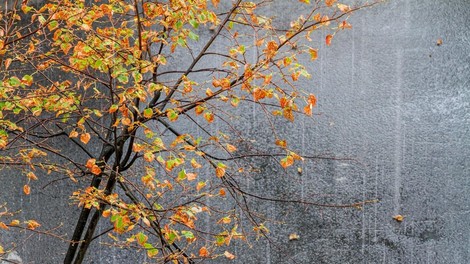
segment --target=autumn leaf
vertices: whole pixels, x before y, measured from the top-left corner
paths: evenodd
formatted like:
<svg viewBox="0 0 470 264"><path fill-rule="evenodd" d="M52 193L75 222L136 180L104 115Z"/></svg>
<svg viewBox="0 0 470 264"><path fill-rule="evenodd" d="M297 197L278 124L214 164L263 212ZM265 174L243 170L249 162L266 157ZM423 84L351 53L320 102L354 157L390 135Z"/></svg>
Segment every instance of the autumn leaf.
<svg viewBox="0 0 470 264"><path fill-rule="evenodd" d="M294 163L294 158L290 155L285 158L281 159L280 163L281 165L284 169L288 167L293 165Z"/></svg>
<svg viewBox="0 0 470 264"><path fill-rule="evenodd" d="M331 41L333 37L332 35L327 35L325 39L326 45L329 46L331 45Z"/></svg>
<svg viewBox="0 0 470 264"><path fill-rule="evenodd" d="M227 143L226 145L226 149L230 152L233 152L237 150L237 148L233 145Z"/></svg>
<svg viewBox="0 0 470 264"><path fill-rule="evenodd" d="M216 176L220 178L224 176L225 174L225 168L219 167L217 167L216 170Z"/></svg>
<svg viewBox="0 0 470 264"><path fill-rule="evenodd" d="M204 117L208 123L212 123L214 120L214 114L211 112L205 112L204 115Z"/></svg>
<svg viewBox="0 0 470 264"><path fill-rule="evenodd" d="M9 228L5 223L1 222L0 223L0 229L3 229L8 230Z"/></svg>
<svg viewBox="0 0 470 264"><path fill-rule="evenodd" d="M201 247L199 250L199 256L205 258L205 257L209 257L209 252L206 247Z"/></svg>
<svg viewBox="0 0 470 264"><path fill-rule="evenodd" d="M311 60L313 61L317 59L318 57L318 51L317 49L309 48L309 52Z"/></svg>
<svg viewBox="0 0 470 264"><path fill-rule="evenodd" d="M277 139L275 142L276 145L282 147L282 148L286 148L287 147L287 143L286 140Z"/></svg>
<svg viewBox="0 0 470 264"><path fill-rule="evenodd" d="M193 158L190 162L192 167L195 168L200 168L203 166L200 164Z"/></svg>
<svg viewBox="0 0 470 264"><path fill-rule="evenodd" d="M32 230L36 229L36 228L41 226L37 221L33 220L29 220L28 222L27 220L27 227Z"/></svg>
<svg viewBox="0 0 470 264"><path fill-rule="evenodd" d="M235 259L235 255L234 255L231 253L227 251L226 252L225 250L224 255L227 259L231 260Z"/></svg>
<svg viewBox="0 0 470 264"><path fill-rule="evenodd" d="M197 174L195 173L188 173L186 174L187 178L188 181L192 181L196 179L197 178Z"/></svg>
<svg viewBox="0 0 470 264"><path fill-rule="evenodd" d="M397 221L398 222L402 222L404 219L405 218L401 215L396 215L392 217L394 218L393 219Z"/></svg>
<svg viewBox="0 0 470 264"><path fill-rule="evenodd" d="M325 0L325 2L326 6L330 7L331 6L338 0Z"/></svg>
<svg viewBox="0 0 470 264"><path fill-rule="evenodd" d="M85 144L87 144L91 138L90 134L88 133L84 133L80 135L80 141L84 143Z"/></svg>
<svg viewBox="0 0 470 264"><path fill-rule="evenodd" d="M93 165L93 166L90 171L95 175L97 175L101 174L102 171L100 167L96 165Z"/></svg>
<svg viewBox="0 0 470 264"><path fill-rule="evenodd" d="M219 195L223 197L226 195L226 192L224 188L221 188L219 191Z"/></svg>
<svg viewBox="0 0 470 264"><path fill-rule="evenodd" d="M350 7L344 4L342 4L338 3L337 5L338 9L342 12L347 12L351 10Z"/></svg>
<svg viewBox="0 0 470 264"><path fill-rule="evenodd" d="M78 132L74 130L72 130L69 135L70 138L74 138L78 137Z"/></svg>
<svg viewBox="0 0 470 264"><path fill-rule="evenodd" d="M24 185L23 188L23 192L27 195L29 195L31 191L30 188L30 186L28 185Z"/></svg>
<svg viewBox="0 0 470 264"><path fill-rule="evenodd" d="M32 172L28 172L26 176L31 180L38 180L37 176Z"/></svg>
<svg viewBox="0 0 470 264"><path fill-rule="evenodd" d="M215 8L217 8L218 4L219 4L220 0L211 0L212 3Z"/></svg>
<svg viewBox="0 0 470 264"><path fill-rule="evenodd" d="M298 234L297 233L293 233L289 235L289 241L296 240L298 240L300 238Z"/></svg>

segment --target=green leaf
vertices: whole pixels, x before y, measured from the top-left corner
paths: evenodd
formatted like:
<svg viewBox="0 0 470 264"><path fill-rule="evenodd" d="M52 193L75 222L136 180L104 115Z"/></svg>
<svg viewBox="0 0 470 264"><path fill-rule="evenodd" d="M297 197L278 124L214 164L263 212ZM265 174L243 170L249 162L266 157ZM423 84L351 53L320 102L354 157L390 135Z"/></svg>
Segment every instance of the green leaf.
<svg viewBox="0 0 470 264"><path fill-rule="evenodd" d="M118 81L124 84L128 83L129 79L128 80L128 75L126 74L120 74L117 78Z"/></svg>
<svg viewBox="0 0 470 264"><path fill-rule="evenodd" d="M199 23L194 19L190 19L189 22L193 28L198 28L199 27Z"/></svg>
<svg viewBox="0 0 470 264"><path fill-rule="evenodd" d="M148 237L144 234L141 232L139 232L136 236L136 238L138 242L140 245L144 245L148 239Z"/></svg>
<svg viewBox="0 0 470 264"><path fill-rule="evenodd" d="M16 87L20 85L21 83L20 79L18 77L14 76L10 78L8 82L9 84L10 85L14 87Z"/></svg>
<svg viewBox="0 0 470 264"><path fill-rule="evenodd" d="M194 234L190 231L181 231L182 235L186 238L188 239L192 239L195 238Z"/></svg>
<svg viewBox="0 0 470 264"><path fill-rule="evenodd" d="M185 169L182 169L178 174L178 180L182 180L186 179L186 173Z"/></svg>
<svg viewBox="0 0 470 264"><path fill-rule="evenodd" d="M191 31L190 30L188 37L189 35L189 38L195 41L198 41L199 40L199 36Z"/></svg>

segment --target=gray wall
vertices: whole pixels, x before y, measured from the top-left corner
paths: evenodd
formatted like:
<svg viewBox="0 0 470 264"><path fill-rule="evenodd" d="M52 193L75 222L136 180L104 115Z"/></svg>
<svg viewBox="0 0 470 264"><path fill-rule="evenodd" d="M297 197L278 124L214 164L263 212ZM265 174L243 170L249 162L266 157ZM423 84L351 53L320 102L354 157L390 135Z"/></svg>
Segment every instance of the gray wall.
<svg viewBox="0 0 470 264"><path fill-rule="evenodd" d="M263 176L246 181L249 188L272 197L307 199L325 203L347 203L361 200L378 199L378 203L366 205L361 209L336 209L298 205L253 202L253 206L263 212L270 218L286 224L270 225L273 243L262 240L253 242L251 249L236 243L231 251L237 255L236 263L466 263L470 258L470 114L470 2L466 0L439 1L435 0L397 0L388 2L356 14L351 21L353 29L336 35L330 47L325 47L322 39L318 44L321 48L319 59L311 65L313 78L303 83L306 89L316 94L319 99L318 117L294 125L283 122L285 135L298 140L298 147L303 153L324 154L355 159L351 160L311 160L301 164L304 172L299 176L294 170L285 173L268 164L260 163ZM12 171L3 170L0 174L0 201L8 201L10 206L24 207L25 212L35 210L38 218L64 222L66 226L75 222L76 211L65 202L57 198L69 193L60 184L26 198L12 189L22 183ZM65 244L43 237L16 248L25 263L59 263L65 250ZM92 263L135 263L130 254L114 249L103 248L91 254ZM247 133L260 133L266 129L251 111L238 112L253 121L243 124ZM0 232L0 242L26 238L29 234L11 235ZM288 235L296 232L301 239L289 242ZM397 214L404 215L404 222L398 223L392 217ZM436 45L437 39L442 39L443 45ZM281 12L280 17L290 12Z"/></svg>

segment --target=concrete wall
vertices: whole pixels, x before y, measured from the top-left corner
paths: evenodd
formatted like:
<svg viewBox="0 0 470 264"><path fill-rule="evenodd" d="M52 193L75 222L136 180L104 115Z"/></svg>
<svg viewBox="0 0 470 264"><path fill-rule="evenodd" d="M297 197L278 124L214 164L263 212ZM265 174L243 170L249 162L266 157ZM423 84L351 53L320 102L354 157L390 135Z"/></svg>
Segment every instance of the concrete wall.
<svg viewBox="0 0 470 264"><path fill-rule="evenodd" d="M287 223L271 226L272 243L262 240L253 243L251 249L236 243L231 251L238 256L234 263L467 263L470 257L470 106L470 2L466 0L394 0L361 12L352 18L353 29L336 35L330 47L325 47L322 39L318 42L321 49L318 60L312 64L313 78L302 84L319 98L318 115L314 120L296 124L278 123L286 127L284 134L299 141L297 146L303 153L326 154L355 159L346 161L317 160L305 161L301 175L279 171L268 163L259 164L263 176L247 181L252 191L262 191L266 196L298 199L302 198L327 203L344 203L378 198L378 203L366 205L361 209L337 209L274 203L252 203L255 207L272 219ZM59 183L27 198L12 189L22 183L14 173L3 169L0 174L0 201L7 201L9 205L39 214L39 218L64 223L66 227L74 223L77 212L64 201L55 198L67 195L66 183ZM59 263L66 246L60 242L43 237L20 245L16 250L25 263ZM89 263L135 263L139 258L118 250L101 248L90 254ZM247 133L264 135L265 128L259 118L250 111L239 111L239 115L249 118L253 122L241 124ZM0 232L0 242L27 238L29 234L11 235ZM392 217L398 214L405 216L403 223L396 222ZM278 16L287 16L289 7L279 0L285 11ZM288 236L293 233L299 234L299 240L289 241ZM442 38L442 46L435 45Z"/></svg>

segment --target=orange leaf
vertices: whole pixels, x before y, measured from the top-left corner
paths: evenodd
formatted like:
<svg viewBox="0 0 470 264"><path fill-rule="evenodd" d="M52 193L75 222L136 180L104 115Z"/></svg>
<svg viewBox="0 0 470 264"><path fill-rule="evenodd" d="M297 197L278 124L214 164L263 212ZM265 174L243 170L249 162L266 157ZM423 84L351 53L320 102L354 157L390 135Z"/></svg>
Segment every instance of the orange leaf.
<svg viewBox="0 0 470 264"><path fill-rule="evenodd" d="M9 228L5 223L1 222L0 223L0 229L3 229L8 230Z"/></svg>
<svg viewBox="0 0 470 264"><path fill-rule="evenodd" d="M38 180L37 176L32 172L29 172L27 175L27 177L31 180Z"/></svg>
<svg viewBox="0 0 470 264"><path fill-rule="evenodd" d="M220 0L211 0L211 1L215 8L217 8L218 4L219 4Z"/></svg>
<svg viewBox="0 0 470 264"><path fill-rule="evenodd" d="M225 174L225 169L221 167L217 167L216 170L216 176L220 178L224 176Z"/></svg>
<svg viewBox="0 0 470 264"><path fill-rule="evenodd" d="M70 132L69 136L70 138L74 138L78 137L78 132L74 130Z"/></svg>
<svg viewBox="0 0 470 264"><path fill-rule="evenodd" d="M329 7L333 5L337 0L325 0L325 4Z"/></svg>
<svg viewBox="0 0 470 264"><path fill-rule="evenodd" d="M331 41L333 37L332 35L327 35L325 39L327 47L328 46L332 45L331 44Z"/></svg>
<svg viewBox="0 0 470 264"><path fill-rule="evenodd" d="M24 193L27 195L29 195L31 191L30 188L30 186L28 185L24 185L23 188Z"/></svg>
<svg viewBox="0 0 470 264"><path fill-rule="evenodd" d="M96 159L88 159L86 164L86 168L90 169L95 165L96 161Z"/></svg>
<svg viewBox="0 0 470 264"><path fill-rule="evenodd" d="M221 188L219 191L219 195L223 197L224 196L226 195L226 192L224 188Z"/></svg>
<svg viewBox="0 0 470 264"><path fill-rule="evenodd" d="M237 150L238 149L234 146L230 144L226 144L226 147L229 152L233 152Z"/></svg>
<svg viewBox="0 0 470 264"><path fill-rule="evenodd" d="M254 100L257 101L266 97L267 93L264 89L256 88L255 87L253 94Z"/></svg>
<svg viewBox="0 0 470 264"><path fill-rule="evenodd" d="M85 144L87 144L91 138L90 134L89 133L85 133L80 135L80 140Z"/></svg>
<svg viewBox="0 0 470 264"><path fill-rule="evenodd" d="M401 215L396 215L392 218L398 222L402 222L404 219L405 218Z"/></svg>
<svg viewBox="0 0 470 264"><path fill-rule="evenodd" d="M310 56L312 61L316 60L318 57L318 51L317 49L309 48L309 50Z"/></svg>
<svg viewBox="0 0 470 264"><path fill-rule="evenodd" d="M195 168L200 168L203 166L200 164L193 158L190 162L192 167Z"/></svg>
<svg viewBox="0 0 470 264"><path fill-rule="evenodd" d="M204 115L204 118L208 121L206 122L212 123L214 120L214 114L210 112L206 112Z"/></svg>
<svg viewBox="0 0 470 264"><path fill-rule="evenodd" d="M281 160L280 162L282 167L285 168L286 168L293 165L294 163L294 158L291 156L287 156L287 157Z"/></svg>
<svg viewBox="0 0 470 264"><path fill-rule="evenodd" d="M316 95L310 94L308 98L308 102L310 106L311 105L313 107L317 106L316 105L317 99L315 96Z"/></svg>
<svg viewBox="0 0 470 264"><path fill-rule="evenodd" d="M39 224L39 223L34 220L30 220L26 223L28 223L28 228L33 230L42 225Z"/></svg>
<svg viewBox="0 0 470 264"><path fill-rule="evenodd" d="M199 256L202 257L209 257L209 253L206 247L201 247L203 248L200 248L199 252Z"/></svg>
<svg viewBox="0 0 470 264"><path fill-rule="evenodd" d="M93 165L91 169L91 171L94 175L98 175L101 174L102 171L99 166L95 165Z"/></svg>
<svg viewBox="0 0 470 264"><path fill-rule="evenodd" d="M278 139L275 141L275 144L283 148L286 148L287 147L287 143L286 140L282 140Z"/></svg>

